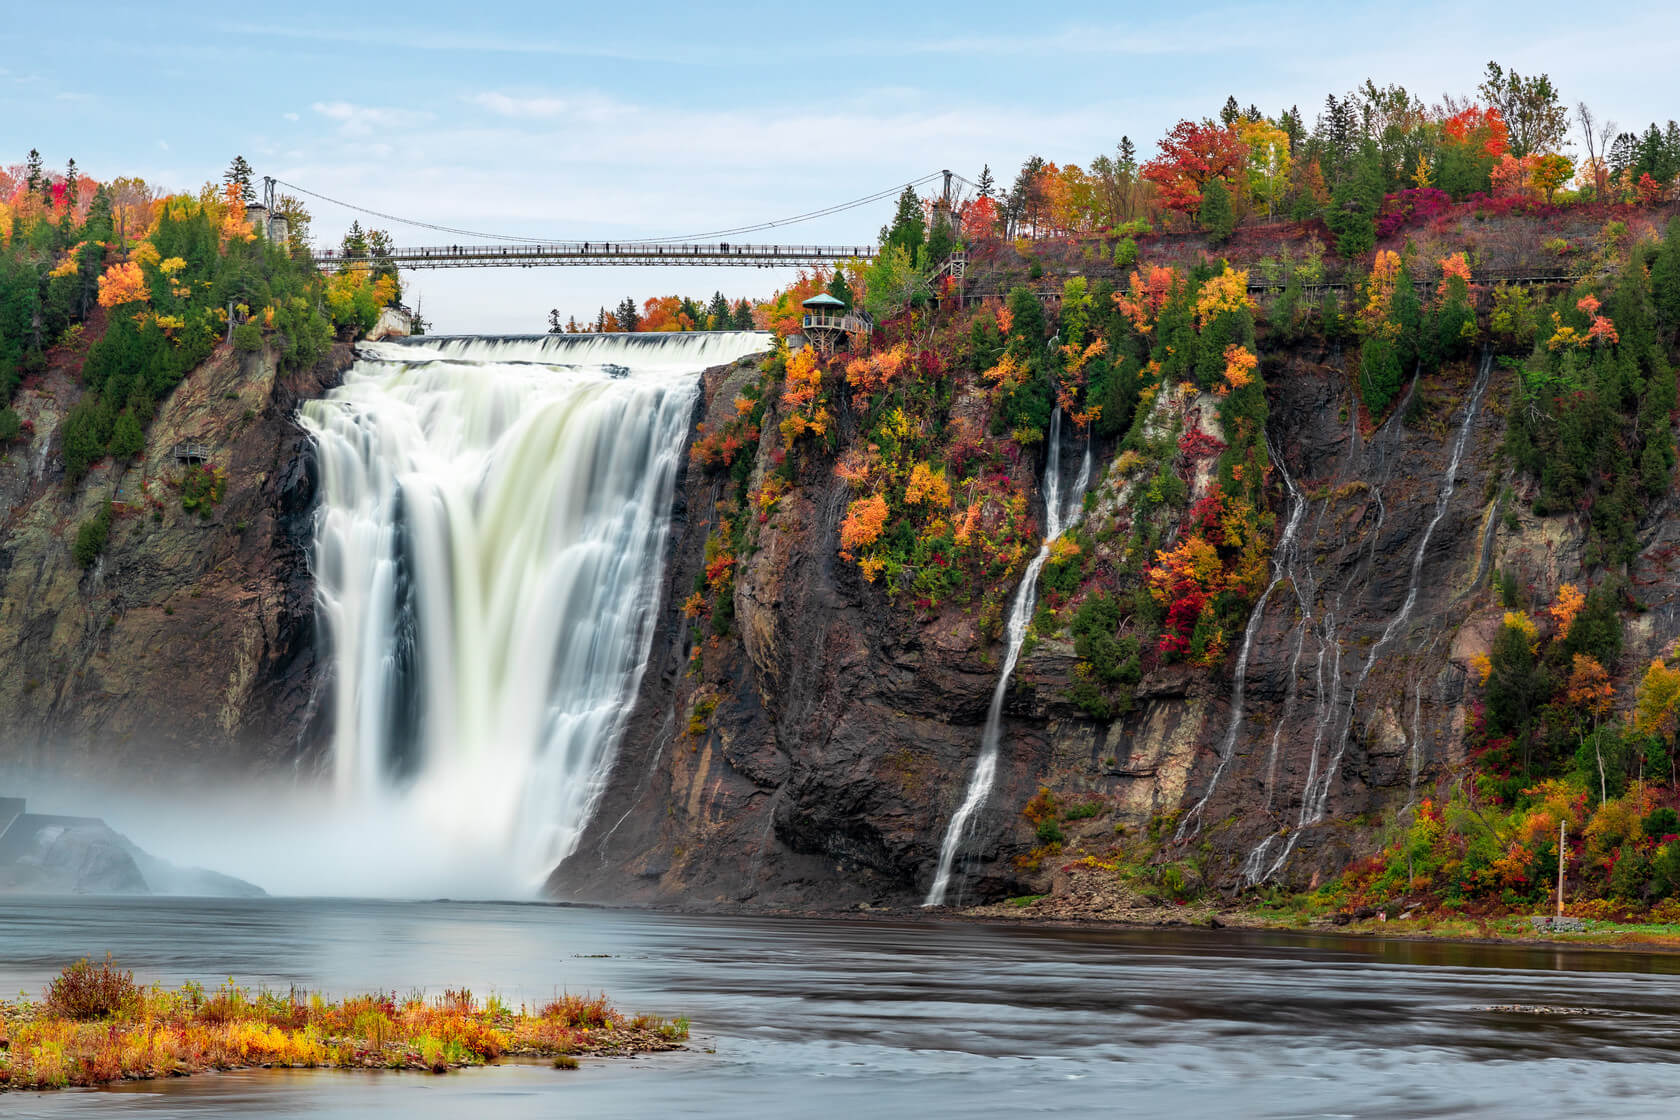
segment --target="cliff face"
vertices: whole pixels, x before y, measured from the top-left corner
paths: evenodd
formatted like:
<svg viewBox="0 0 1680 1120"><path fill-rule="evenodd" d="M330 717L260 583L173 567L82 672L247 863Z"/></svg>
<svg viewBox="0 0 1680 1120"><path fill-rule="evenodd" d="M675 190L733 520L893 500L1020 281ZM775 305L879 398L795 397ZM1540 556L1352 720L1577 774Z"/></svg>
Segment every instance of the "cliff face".
<svg viewBox="0 0 1680 1120"><path fill-rule="evenodd" d="M351 360L348 347L336 347L315 369L281 375L271 352L237 354L227 347L192 372L157 411L142 456L126 467L103 461L74 485L64 478L58 427L81 394L74 372L56 368L15 402L34 434L0 461L0 498L7 510L0 542L0 712L5 712L5 760L22 768L45 767L67 774L121 773L130 782L173 780L184 770L246 770L295 758L312 743L316 657L313 641L313 589L307 559L315 480L306 437L294 421L298 401L331 388ZM175 447L200 444L209 466L225 472L224 495L203 515L183 509L180 483L188 464L176 462ZM108 545L91 567L82 568L71 554L78 528L109 501L113 503Z"/></svg>
<svg viewBox="0 0 1680 1120"><path fill-rule="evenodd" d="M1076 658L1066 640L1029 644L1009 693L998 779L963 848L961 903L1065 886L1051 859L1030 858L1038 841L1022 809L1040 788L1102 805L1096 816L1069 823L1070 843L1154 834L1168 841L1160 853L1212 887L1231 890L1261 878L1304 887L1375 848L1377 828L1399 807L1446 784L1464 757L1471 657L1486 652L1503 613L1490 579L1500 569L1548 600L1559 584L1580 576L1587 531L1584 514L1535 519L1500 452L1512 374L1489 359L1457 362L1412 383L1386 424L1365 432L1341 351L1312 341L1267 356L1275 545L1263 598L1217 668L1166 665L1143 676L1129 714L1094 721L1066 700ZM755 549L738 561L732 632L694 653L690 625L678 609L704 567L703 546L729 482L691 469L680 482L659 629L624 743L583 846L550 880L556 896L664 904L837 906L917 903L928 888L946 827L972 772L1003 649L959 609L916 617L836 555L847 491L829 470L808 471L757 533ZM1626 664L1640 665L1680 633L1672 561L1674 543L1667 502L1645 511L1633 581L1647 610L1627 626ZM1095 538L1128 521L1137 483L1113 454L1099 454L1085 526ZM709 373L696 419L716 428L750 372L740 367ZM1171 426L1212 400L1162 393L1155 422ZM1206 466L1183 452L1174 466L1195 493ZM766 470L776 435L768 422L754 471Z"/></svg>

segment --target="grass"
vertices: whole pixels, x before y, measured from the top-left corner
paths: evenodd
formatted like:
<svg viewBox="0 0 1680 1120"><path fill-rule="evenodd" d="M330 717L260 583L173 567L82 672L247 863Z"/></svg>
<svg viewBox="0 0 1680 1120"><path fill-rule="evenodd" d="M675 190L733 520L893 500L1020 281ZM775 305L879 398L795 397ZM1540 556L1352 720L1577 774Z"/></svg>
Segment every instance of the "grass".
<svg viewBox="0 0 1680 1120"><path fill-rule="evenodd" d="M333 1000L295 988L285 993L239 987L230 980L212 993L190 982L175 990L139 985L108 958L101 965L79 960L56 977L39 1000L0 1001L0 1089L49 1089L252 1067L429 1070L436 1073L493 1062L510 1055L550 1058L556 1068L575 1068L577 1054L611 1055L676 1049L688 1036L688 1020L623 1015L603 996L561 996L536 1010L513 1009L494 996L479 1002L468 989L454 989L430 1000L417 991L405 997L376 992Z"/></svg>

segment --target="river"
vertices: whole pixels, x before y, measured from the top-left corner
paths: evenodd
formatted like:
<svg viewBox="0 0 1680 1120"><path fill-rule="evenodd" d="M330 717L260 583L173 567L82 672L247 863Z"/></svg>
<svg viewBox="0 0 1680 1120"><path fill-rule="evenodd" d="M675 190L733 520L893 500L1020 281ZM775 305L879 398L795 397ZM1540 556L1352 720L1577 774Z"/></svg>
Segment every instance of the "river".
<svg viewBox="0 0 1680 1120"><path fill-rule="evenodd" d="M969 1117L1065 1111L1138 1116L1673 1116L1680 1083L1677 1044L1680 956L1413 942L1235 931L1055 929L948 922L701 916L505 903L256 900L7 898L0 902L0 990L36 992L69 958L110 952L145 981L297 985L334 992L467 986L514 1002L546 1000L557 989L607 991L621 1007L693 1019L689 1053L587 1062L574 1074L518 1063L447 1075L254 1070L74 1092L0 1094L0 1114L10 1117L362 1116L375 1111L410 1117L856 1117L861 1114ZM1565 1015L1491 1010L1513 1004L1576 1009Z"/></svg>

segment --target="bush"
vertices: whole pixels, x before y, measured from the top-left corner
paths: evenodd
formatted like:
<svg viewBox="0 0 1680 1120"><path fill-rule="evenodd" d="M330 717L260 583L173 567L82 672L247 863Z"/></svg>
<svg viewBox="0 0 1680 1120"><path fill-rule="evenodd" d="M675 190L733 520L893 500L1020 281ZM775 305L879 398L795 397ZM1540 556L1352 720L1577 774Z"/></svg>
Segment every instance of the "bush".
<svg viewBox="0 0 1680 1120"><path fill-rule="evenodd" d="M1120 268L1129 267L1135 263L1138 255L1138 247L1134 238L1129 236L1120 240L1115 246L1112 259L1113 267Z"/></svg>
<svg viewBox="0 0 1680 1120"><path fill-rule="evenodd" d="M1655 809L1643 819L1642 830L1645 836L1657 839L1670 835L1680 835L1680 815L1675 809L1664 806Z"/></svg>
<svg viewBox="0 0 1680 1120"><path fill-rule="evenodd" d="M66 968L48 986L45 996L45 1008L53 1015L81 1021L118 1017L133 1010L139 1002L140 992L130 972L117 970L108 955L103 963L95 966L85 957Z"/></svg>
<svg viewBox="0 0 1680 1120"><path fill-rule="evenodd" d="M15 409L8 406L0 409L0 444L8 443L18 438L22 431L22 421Z"/></svg>
<svg viewBox="0 0 1680 1120"><path fill-rule="evenodd" d="M236 327L232 333L233 346L235 350L244 353L258 352L262 347L262 337L260 327L255 322L247 322Z"/></svg>
<svg viewBox="0 0 1680 1120"><path fill-rule="evenodd" d="M78 528L72 551L77 564L83 568L90 568L103 553L107 545L112 517L109 502L94 517L82 523Z"/></svg>

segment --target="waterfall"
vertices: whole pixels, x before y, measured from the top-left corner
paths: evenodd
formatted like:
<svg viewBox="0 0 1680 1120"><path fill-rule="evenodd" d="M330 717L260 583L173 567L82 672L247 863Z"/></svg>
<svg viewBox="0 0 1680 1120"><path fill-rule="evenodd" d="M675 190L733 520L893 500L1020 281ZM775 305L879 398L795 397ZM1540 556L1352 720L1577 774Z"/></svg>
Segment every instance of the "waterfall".
<svg viewBox="0 0 1680 1120"><path fill-rule="evenodd" d="M1383 651L1409 622L1420 593L1427 549L1438 525L1444 518L1456 489L1456 477L1476 417L1491 376L1492 354L1484 352L1450 450L1448 461L1437 492L1433 513L1426 525L1411 559L1407 595L1373 644L1351 686L1335 749L1321 775L1316 764L1329 717L1339 706L1341 647L1335 646L1337 665L1332 674L1332 693L1326 713L1317 729L1298 818L1280 855L1268 865L1264 863L1276 834L1266 837L1245 862L1244 877L1251 885L1266 880L1281 870L1306 827L1322 822L1327 811L1332 785L1351 740L1353 720L1359 694ZM1414 792L1416 777L1416 717L1414 708L1413 754ZM1326 616L1327 640L1336 641L1331 620Z"/></svg>
<svg viewBox="0 0 1680 1120"><path fill-rule="evenodd" d="M1234 667L1228 726L1219 747L1219 761L1202 796L1178 825L1173 838L1176 842L1199 832L1203 813L1233 755L1243 716L1247 673L1252 644L1258 632L1267 602L1278 587L1293 571L1298 555L1299 532L1307 504L1305 497L1289 475L1287 467L1268 444L1268 453L1280 472L1290 496L1290 507L1285 526L1274 551L1272 578L1252 608L1244 629L1244 635ZM1275 766L1277 739L1274 733L1272 759L1268 768Z"/></svg>
<svg viewBox="0 0 1680 1120"><path fill-rule="evenodd" d="M313 552L318 624L332 664L332 779L342 805L390 824L387 842L454 858L487 891L531 892L575 848L610 768L621 725L647 660L673 489L698 388L697 371L765 349L766 335L731 333L420 339L365 345L338 389L303 406L301 420L317 446L321 483Z"/></svg>
<svg viewBox="0 0 1680 1120"><path fill-rule="evenodd" d="M1013 600L1006 628L1006 657L991 699L981 742L981 752L963 800L948 825L932 885L923 906L941 906L949 889L953 868L973 816L986 801L995 779L1002 734L1002 710L1007 691L1035 605L1038 577L1049 555L1050 545L1078 516L1093 464L1089 439L1073 489L1064 508L1060 495L1061 410L1057 408L1052 415L1044 487L1047 532L1041 547L1026 569Z"/></svg>

